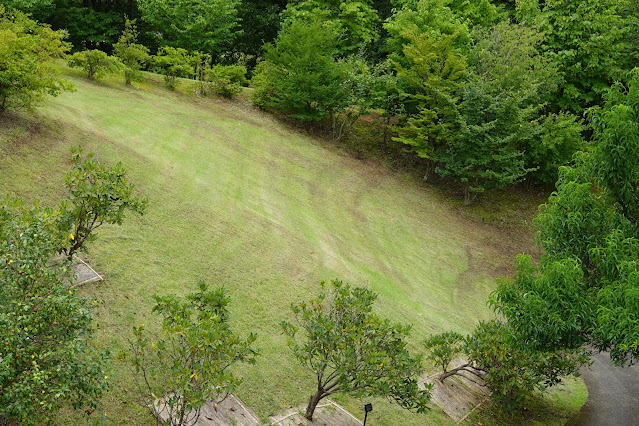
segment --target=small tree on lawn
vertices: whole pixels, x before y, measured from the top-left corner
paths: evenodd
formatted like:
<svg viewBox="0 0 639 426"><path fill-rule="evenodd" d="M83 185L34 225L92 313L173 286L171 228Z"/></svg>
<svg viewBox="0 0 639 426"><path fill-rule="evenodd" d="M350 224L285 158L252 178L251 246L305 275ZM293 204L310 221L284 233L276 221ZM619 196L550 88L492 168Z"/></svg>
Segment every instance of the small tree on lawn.
<svg viewBox="0 0 639 426"><path fill-rule="evenodd" d="M186 49L167 47L161 47L157 55L153 57L153 64L156 71L164 75L166 85L170 90L174 90L176 86L176 79L179 77L186 77L193 72L193 68L198 58L191 55Z"/></svg>
<svg viewBox="0 0 639 426"><path fill-rule="evenodd" d="M109 73L117 71L122 65L117 58L108 56L105 52L96 49L73 53L68 60L68 65L73 68L80 68L85 72L88 79L93 80L97 80Z"/></svg>
<svg viewBox="0 0 639 426"><path fill-rule="evenodd" d="M50 262L58 246L56 229L52 220L56 212L37 208L25 209L20 201L0 204L0 424L52 424L54 413L64 406L70 406L75 409L88 408L88 414L98 406L100 395L107 390L106 375L108 352L98 352L92 349L91 341L94 331L90 308L94 302L78 296L67 284L72 278L68 263L64 262L52 266Z"/></svg>
<svg viewBox="0 0 639 426"><path fill-rule="evenodd" d="M347 393L354 396L381 396L395 401L405 408L425 413L430 396L429 387L423 390L418 389L416 377L422 370L420 357L410 355L406 341L411 326L395 324L374 314L371 307L378 295L365 288L353 288L338 281L332 281L328 290L323 283L319 297L292 307L297 319L297 325L285 321L281 325L287 337L287 343L300 363L317 375L317 390L311 395L305 414L306 419L312 420L315 409L322 399L337 393Z"/></svg>
<svg viewBox="0 0 639 426"><path fill-rule="evenodd" d="M127 17L125 23L125 28L118 42L113 46L115 56L118 57L124 66L125 84L130 85L133 78L139 71L140 67L150 60L149 49L144 45L136 43L138 34L135 24L135 20L131 21Z"/></svg>
<svg viewBox="0 0 639 426"><path fill-rule="evenodd" d="M230 367L239 361L253 363L258 352L251 347L256 338L252 333L245 339L240 338L230 327L227 306L230 300L223 287L211 291L204 282L199 282L198 291L182 299L174 295L164 296L154 296L156 303L152 311L162 316L162 339L151 344L145 336L145 330L143 325L134 328L134 337L128 359L135 372L144 405L149 408L158 421L172 426L193 425L199 418L201 406L210 401L221 402L243 381L230 371Z"/></svg>
<svg viewBox="0 0 639 426"><path fill-rule="evenodd" d="M73 167L66 177L65 185L69 192L70 198L61 204L58 226L62 234L68 237L63 245L62 250L70 260L75 252L81 248L88 241L93 241L96 237L95 230L105 223L121 225L127 210L143 215L147 202L133 195L133 185L126 180L126 172L121 163L117 163L115 167L110 168L96 160L93 153L89 153L85 158L82 154L82 148L72 150L72 157Z"/></svg>

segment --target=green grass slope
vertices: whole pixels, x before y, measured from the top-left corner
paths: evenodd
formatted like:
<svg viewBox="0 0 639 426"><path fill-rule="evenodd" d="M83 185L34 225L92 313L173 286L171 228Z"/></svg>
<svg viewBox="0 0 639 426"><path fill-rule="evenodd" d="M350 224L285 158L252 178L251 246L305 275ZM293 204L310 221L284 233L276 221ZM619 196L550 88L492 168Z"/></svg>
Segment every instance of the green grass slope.
<svg viewBox="0 0 639 426"><path fill-rule="evenodd" d="M358 160L289 129L273 119L238 104L188 97L153 86L126 88L118 82L95 84L73 77L78 91L49 100L35 115L14 115L0 119L0 194L7 193L53 205L65 194L61 184L69 165L69 148L81 145L107 163L123 162L138 193L150 199L146 216L129 218L122 227L104 227L88 255L95 268L104 275L107 281L81 291L105 302L96 312L99 345L111 347L116 352L126 349L133 325L144 324L153 329L157 320L150 312L153 294L188 293L200 279L230 289L233 324L243 333L256 332L262 355L256 365L237 368L246 379L238 395L263 418L288 406L306 403L314 383L313 377L297 366L285 347L278 323L290 317L290 304L316 295L320 281L337 278L378 291L377 309L382 315L413 325L414 349L427 334L447 329L468 332L476 321L492 316L485 303L497 275L508 271L513 252L521 249L517 239L462 219L435 193L376 164ZM125 366L113 360L112 391L104 398L104 411L115 424L150 424L147 414L135 404L133 379ZM438 408L428 415L409 414L383 401L377 401L370 425L448 423ZM81 424L87 420L70 412L64 423ZM345 398L341 401L356 411L360 402Z"/></svg>

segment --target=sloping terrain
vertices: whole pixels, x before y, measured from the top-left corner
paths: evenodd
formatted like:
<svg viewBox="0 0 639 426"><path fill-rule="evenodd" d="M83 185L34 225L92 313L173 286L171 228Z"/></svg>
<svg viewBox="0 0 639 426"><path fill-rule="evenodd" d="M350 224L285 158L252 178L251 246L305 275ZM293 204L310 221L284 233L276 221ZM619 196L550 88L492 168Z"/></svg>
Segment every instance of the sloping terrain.
<svg viewBox="0 0 639 426"><path fill-rule="evenodd" d="M63 178L69 167L69 148L80 145L107 163L123 162L138 193L150 199L147 215L128 218L122 227L104 227L88 254L92 265L106 280L80 290L105 302L95 311L99 329L98 344L112 348L115 353L126 349L132 326L140 323L157 330L157 319L151 314L152 294L189 293L200 279L229 289L233 325L244 334L255 331L262 354L256 365L237 368L246 379L237 395L263 419L287 407L305 403L313 387L314 377L299 367L287 350L278 323L290 317L290 305L317 295L320 281L337 278L378 291L377 310L388 318L412 324L414 349L421 350L420 341L429 333L451 329L466 333L476 321L493 315L485 305L496 276L508 272L515 252L530 242L516 239L523 234L481 225L460 217L445 199L430 189L375 163L358 160L318 141L304 136L269 117L240 104L183 96L151 85L129 88L115 82L95 84L73 77L77 91L49 100L35 115L8 115L0 120L0 191L53 205L64 195ZM131 372L114 359L113 388L104 400L104 411L117 424L144 424L150 420L135 403ZM414 415L377 399L370 425L444 423L450 422L437 407L428 415ZM341 402L357 416L360 403L344 397ZM64 422L83 423L84 419L68 418Z"/></svg>

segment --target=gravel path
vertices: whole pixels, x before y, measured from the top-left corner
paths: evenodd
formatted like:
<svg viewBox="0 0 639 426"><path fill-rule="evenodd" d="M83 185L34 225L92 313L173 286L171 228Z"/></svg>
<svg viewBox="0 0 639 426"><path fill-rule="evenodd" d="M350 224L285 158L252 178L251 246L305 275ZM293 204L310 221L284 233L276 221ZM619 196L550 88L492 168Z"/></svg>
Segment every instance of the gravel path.
<svg viewBox="0 0 639 426"><path fill-rule="evenodd" d="M601 353L593 356L593 363L590 369L584 368L582 372L582 376L586 384L589 393L587 401L575 417L568 422L566 426L630 426L639 425L639 365L624 368L613 366L608 353Z"/></svg>

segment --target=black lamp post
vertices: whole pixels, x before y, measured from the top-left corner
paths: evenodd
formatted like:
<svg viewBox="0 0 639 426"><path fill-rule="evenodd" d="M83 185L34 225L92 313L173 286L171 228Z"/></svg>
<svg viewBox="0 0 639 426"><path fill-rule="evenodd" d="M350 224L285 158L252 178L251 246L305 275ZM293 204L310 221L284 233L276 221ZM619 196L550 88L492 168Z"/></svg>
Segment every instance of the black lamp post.
<svg viewBox="0 0 639 426"><path fill-rule="evenodd" d="M367 417L368 413L372 411L373 409L372 404L370 403L366 403L364 407L365 411L365 417L363 426L366 426Z"/></svg>

